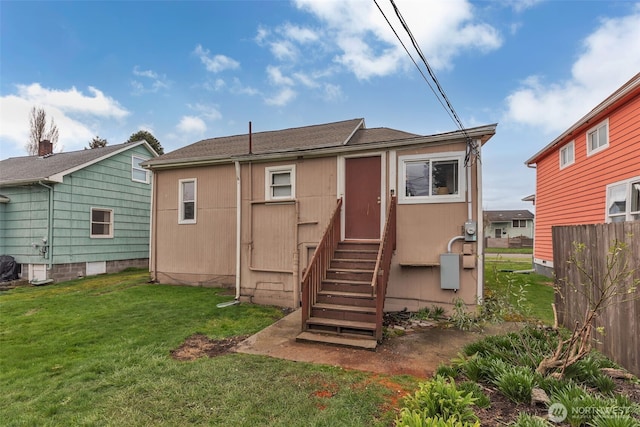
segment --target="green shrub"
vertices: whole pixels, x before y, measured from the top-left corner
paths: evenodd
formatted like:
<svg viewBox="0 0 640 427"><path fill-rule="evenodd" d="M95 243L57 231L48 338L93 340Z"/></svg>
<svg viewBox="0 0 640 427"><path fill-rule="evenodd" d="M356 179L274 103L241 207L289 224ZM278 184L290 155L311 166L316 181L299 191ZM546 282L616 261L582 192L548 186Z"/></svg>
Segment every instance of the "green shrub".
<svg viewBox="0 0 640 427"><path fill-rule="evenodd" d="M518 417L514 423L510 424L510 426L517 427L549 427L552 425L545 420L545 419L535 416L524 413L520 413Z"/></svg>
<svg viewBox="0 0 640 427"><path fill-rule="evenodd" d="M431 417L424 416L424 411L410 411L404 408L396 420L396 427L480 427L479 421L469 422L471 421L460 421L454 416L448 418L444 418L439 416Z"/></svg>
<svg viewBox="0 0 640 427"><path fill-rule="evenodd" d="M471 393L466 393L457 389L454 381L441 376L437 376L429 382L419 384L419 388L414 395L406 397L404 401L405 408L412 413L416 411L423 414L425 418L440 416L445 420L454 417L461 422L474 422L478 420L471 407L476 400Z"/></svg>
<svg viewBox="0 0 640 427"><path fill-rule="evenodd" d="M512 401L516 403L529 403L531 400L531 394L535 381L535 375L529 368L517 366L513 366L503 371L497 378L494 383L502 393Z"/></svg>
<svg viewBox="0 0 640 427"><path fill-rule="evenodd" d="M448 365L441 363L437 368L435 372L435 376L450 377L455 378L459 375L459 371L456 367L449 365Z"/></svg>
<svg viewBox="0 0 640 427"><path fill-rule="evenodd" d="M462 391L465 393L471 393L476 400L475 405L480 408L486 408L490 407L490 400L488 396L483 392L481 386L477 382L471 381L465 381L458 384L457 385L458 390Z"/></svg>
<svg viewBox="0 0 640 427"><path fill-rule="evenodd" d="M640 421L627 414L599 414L601 415L596 415L593 419L588 425L594 427L636 427L640 426Z"/></svg>
<svg viewBox="0 0 640 427"><path fill-rule="evenodd" d="M478 319L472 314L467 311L466 305L462 299L458 297L454 301L454 306L449 320L457 329L465 331L469 330L478 323Z"/></svg>

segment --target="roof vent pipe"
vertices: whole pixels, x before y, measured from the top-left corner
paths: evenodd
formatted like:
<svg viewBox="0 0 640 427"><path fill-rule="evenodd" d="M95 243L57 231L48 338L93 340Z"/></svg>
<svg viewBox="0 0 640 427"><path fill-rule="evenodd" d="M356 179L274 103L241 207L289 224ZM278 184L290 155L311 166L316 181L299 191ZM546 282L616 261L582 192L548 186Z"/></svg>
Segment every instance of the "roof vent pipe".
<svg viewBox="0 0 640 427"><path fill-rule="evenodd" d="M253 122L249 121L249 154L253 154L252 151L252 123Z"/></svg>

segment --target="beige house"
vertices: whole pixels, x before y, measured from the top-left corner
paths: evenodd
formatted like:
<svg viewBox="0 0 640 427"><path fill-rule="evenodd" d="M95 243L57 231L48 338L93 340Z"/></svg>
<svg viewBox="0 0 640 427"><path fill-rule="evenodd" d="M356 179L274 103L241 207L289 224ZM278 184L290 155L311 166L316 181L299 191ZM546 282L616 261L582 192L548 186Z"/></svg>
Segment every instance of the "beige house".
<svg viewBox="0 0 640 427"><path fill-rule="evenodd" d="M274 131L247 134L203 140L146 162L153 173L152 240L150 259L151 278L162 283L235 287L237 300L295 308L303 306L303 329L341 336L381 336L381 311L414 310L434 304L449 307L458 296L472 309L483 296L482 242L482 207L480 154L482 145L495 134L496 124L426 137L386 128L366 129L363 118L339 122Z"/></svg>

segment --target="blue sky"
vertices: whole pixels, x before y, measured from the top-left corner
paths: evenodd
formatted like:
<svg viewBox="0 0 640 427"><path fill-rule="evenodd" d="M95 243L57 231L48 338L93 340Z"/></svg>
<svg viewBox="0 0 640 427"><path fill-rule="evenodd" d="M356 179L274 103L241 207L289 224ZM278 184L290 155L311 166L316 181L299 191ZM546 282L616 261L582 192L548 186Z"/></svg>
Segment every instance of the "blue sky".
<svg viewBox="0 0 640 427"><path fill-rule="evenodd" d="M95 135L107 139L110 144L121 143L140 128L152 132L168 152L205 138L246 133L251 120L254 132L287 128L364 117L368 127L387 127L420 134L433 134L457 129L395 38L373 0L334 1L300 0L292 1L238 1L48 2L0 1L0 159L26 155L24 146L28 139L28 114L32 106L42 106L60 130L59 150L69 151L83 149ZM535 192L535 173L523 163L640 70L640 3L629 1L567 1L501 0L474 2L463 0L395 1L465 126L499 123L497 133L483 148L484 209L534 209L520 199ZM402 32L387 0L377 0L397 30Z"/></svg>

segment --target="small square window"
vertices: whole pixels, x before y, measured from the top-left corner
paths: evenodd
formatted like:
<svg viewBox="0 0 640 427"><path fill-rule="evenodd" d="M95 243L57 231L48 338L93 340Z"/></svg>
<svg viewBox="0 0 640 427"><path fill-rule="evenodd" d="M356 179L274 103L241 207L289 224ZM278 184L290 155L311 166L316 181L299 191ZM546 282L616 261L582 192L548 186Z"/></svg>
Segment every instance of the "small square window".
<svg viewBox="0 0 640 427"><path fill-rule="evenodd" d="M287 165L289 166L269 167L265 167L265 200L286 200L295 198L295 165Z"/></svg>
<svg viewBox="0 0 640 427"><path fill-rule="evenodd" d="M113 210L109 209L91 208L90 235L91 238L113 238Z"/></svg>
<svg viewBox="0 0 640 427"><path fill-rule="evenodd" d="M560 157L560 169L562 169L573 164L575 161L575 144L573 140L560 149L559 155Z"/></svg>
<svg viewBox="0 0 640 427"><path fill-rule="evenodd" d="M149 184L149 171L145 169L140 166L141 163L147 160L143 158L135 156L132 156L132 181L139 182Z"/></svg>
<svg viewBox="0 0 640 427"><path fill-rule="evenodd" d="M179 218L178 220L179 224L192 224L196 223L197 203L197 179L184 179L179 181Z"/></svg>
<svg viewBox="0 0 640 427"><path fill-rule="evenodd" d="M587 131L586 137L587 141L587 155L591 155L604 149L608 147L609 143L608 119Z"/></svg>

